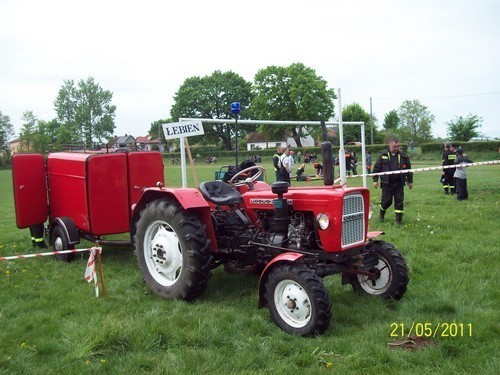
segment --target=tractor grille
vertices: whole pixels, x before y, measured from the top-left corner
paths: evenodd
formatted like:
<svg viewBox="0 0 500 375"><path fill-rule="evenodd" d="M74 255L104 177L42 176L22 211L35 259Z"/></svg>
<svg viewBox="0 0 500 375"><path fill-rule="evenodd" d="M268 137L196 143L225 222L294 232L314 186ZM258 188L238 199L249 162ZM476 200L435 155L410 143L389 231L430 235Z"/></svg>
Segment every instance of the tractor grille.
<svg viewBox="0 0 500 375"><path fill-rule="evenodd" d="M365 238L364 209L364 205L363 196L360 194L353 194L351 195L346 195L343 200L342 229L342 247L353 245L359 243L363 243Z"/></svg>

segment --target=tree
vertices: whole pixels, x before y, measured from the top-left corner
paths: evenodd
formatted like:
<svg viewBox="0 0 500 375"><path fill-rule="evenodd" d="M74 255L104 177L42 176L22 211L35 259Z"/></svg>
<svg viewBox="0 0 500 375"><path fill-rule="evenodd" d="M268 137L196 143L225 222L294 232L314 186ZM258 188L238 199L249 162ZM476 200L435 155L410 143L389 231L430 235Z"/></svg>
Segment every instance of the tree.
<svg viewBox="0 0 500 375"><path fill-rule="evenodd" d="M59 134L58 130L59 130L58 124L56 120L48 121L38 120L36 129L34 134L33 141L33 151L44 154L49 151L53 149L57 144L57 139Z"/></svg>
<svg viewBox="0 0 500 375"><path fill-rule="evenodd" d="M347 122L351 121L354 122L356 121L365 123L365 140L368 141L371 139L370 118L370 114L365 111L358 103L353 103L345 107L342 112L342 120ZM343 127L344 143L355 141L361 141L361 126L353 126L347 125ZM374 136L376 132L375 124L374 127Z"/></svg>
<svg viewBox="0 0 500 375"><path fill-rule="evenodd" d="M25 111L20 119L24 122L21 127L20 137L21 143L21 149L27 151L33 151L34 134L36 130L37 120L38 122L37 118L32 111Z"/></svg>
<svg viewBox="0 0 500 375"><path fill-rule="evenodd" d="M427 107L423 105L417 100L407 100L399 107L398 114L401 122L401 128L400 126L401 134L405 137L409 137L405 140L412 140L416 143L421 143L429 141L432 139L431 126L435 120L435 116L429 111Z"/></svg>
<svg viewBox="0 0 500 375"><path fill-rule="evenodd" d="M250 106L252 95L251 88L251 84L237 74L231 71L223 72L216 70L209 76L201 77L195 76L187 78L176 93L174 99L174 104L171 110L171 117L176 121L182 117L192 117L216 119L232 119L230 112L230 107L232 102L240 102L241 118L248 118L249 113L245 110ZM221 124L204 124L205 135L194 137L194 141L207 144L212 143L222 143L227 151L233 149L231 140L234 133L232 122ZM244 134L254 130L255 127L239 127L238 132Z"/></svg>
<svg viewBox="0 0 500 375"><path fill-rule="evenodd" d="M62 126L66 128L62 132L66 137L71 138L69 133L76 131L78 139L86 145L90 145L95 141L102 142L112 136L115 126L114 122L116 106L111 104L112 96L113 95L110 91L104 90L96 83L91 76L86 81L80 80L76 88L73 80L65 80L54 103L58 119Z"/></svg>
<svg viewBox="0 0 500 375"><path fill-rule="evenodd" d="M25 151L29 151L43 154L57 146L59 137L60 139L60 126L56 119L48 122L40 120L34 115L33 111L24 111L22 118L23 123L20 131L21 148Z"/></svg>
<svg viewBox="0 0 500 375"><path fill-rule="evenodd" d="M389 131L389 130L393 131L399 128L400 123L400 119L396 110L391 110L391 111L385 114L383 128L384 126L384 129Z"/></svg>
<svg viewBox="0 0 500 375"><path fill-rule="evenodd" d="M9 144L8 144L10 137L14 134L14 130L13 126L10 121L10 117L6 115L3 115L1 111L0 112L0 152L4 151L5 155L9 153Z"/></svg>
<svg viewBox="0 0 500 375"><path fill-rule="evenodd" d="M270 66L258 71L254 79L254 97L251 108L252 115L257 119L308 121L316 121L327 120L334 115L334 106L333 101L336 97L333 89L328 89L326 80L317 75L314 69L307 67L301 63L296 63L286 67ZM263 124L259 129L272 136L281 137L286 130L291 134L298 147L302 147L301 138L310 133L317 135L320 129L313 131L305 126L280 126Z"/></svg>
<svg viewBox="0 0 500 375"><path fill-rule="evenodd" d="M469 114L465 118L461 116L457 117L453 120L447 123L447 134L451 141L461 141L468 142L471 138L481 136L478 130L482 125L482 118L476 115Z"/></svg>
<svg viewBox="0 0 500 375"><path fill-rule="evenodd" d="M161 119L159 120L153 121L150 126L150 128L148 132L151 137L151 139L155 139L162 143L166 142L163 130L162 129L162 125L174 121L167 119Z"/></svg>
<svg viewBox="0 0 500 375"><path fill-rule="evenodd" d="M76 120L75 118L76 114L77 101L76 100L76 90L75 85L73 80L65 80L63 85L59 91L54 103L57 116L57 118L61 124L65 125L70 124L75 124Z"/></svg>

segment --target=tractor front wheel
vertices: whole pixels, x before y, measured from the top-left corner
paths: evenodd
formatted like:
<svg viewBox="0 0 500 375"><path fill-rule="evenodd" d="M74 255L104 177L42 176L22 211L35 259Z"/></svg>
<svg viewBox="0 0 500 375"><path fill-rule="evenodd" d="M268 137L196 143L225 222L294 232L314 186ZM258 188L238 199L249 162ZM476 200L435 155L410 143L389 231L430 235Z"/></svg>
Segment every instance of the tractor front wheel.
<svg viewBox="0 0 500 375"><path fill-rule="evenodd" d="M399 251L391 244L380 241L367 244L367 251L373 251L378 258L378 263L373 268L369 270L375 277L371 277L360 274L349 274L349 279L352 286L355 291L361 294L370 295L376 295L386 300L397 300L401 299L406 290L409 281L408 268L404 259Z"/></svg>
<svg viewBox="0 0 500 375"><path fill-rule="evenodd" d="M196 216L190 214L181 207L176 201L169 199L162 199L148 203L141 213L136 225L135 246L139 267L146 283L152 292L165 299L172 299L191 300L199 296L207 287L211 272L211 256L209 250L209 241L206 236L205 227Z"/></svg>
<svg viewBox="0 0 500 375"><path fill-rule="evenodd" d="M304 336L318 335L324 332L329 326L331 318L331 302L328 295L328 291L323 284L322 279L313 271L303 266L296 264L285 264L276 266L270 273L266 282L266 298L270 310L271 316L278 326L289 333Z"/></svg>

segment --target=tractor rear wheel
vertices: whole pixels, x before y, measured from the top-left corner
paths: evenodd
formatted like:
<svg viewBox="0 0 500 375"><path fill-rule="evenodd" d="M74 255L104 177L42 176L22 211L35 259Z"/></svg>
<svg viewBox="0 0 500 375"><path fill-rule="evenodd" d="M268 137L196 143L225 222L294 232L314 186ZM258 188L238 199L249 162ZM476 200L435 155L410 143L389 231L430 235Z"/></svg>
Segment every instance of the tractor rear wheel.
<svg viewBox="0 0 500 375"><path fill-rule="evenodd" d="M54 251L71 250L75 248L75 246L69 243L69 240L65 230L59 225L55 225L52 231L51 238L50 242L52 246ZM75 254L73 253L68 253L66 254L62 254L56 255L56 258L62 261L70 262L74 260Z"/></svg>
<svg viewBox="0 0 500 375"><path fill-rule="evenodd" d="M211 272L211 257L209 249L209 241L206 236L205 227L196 216L190 214L181 207L176 201L169 199L151 201L142 211L136 225L136 232L134 237L135 249L139 267L146 283L152 292L165 299L172 299L191 300L199 296L207 287Z"/></svg>
<svg viewBox="0 0 500 375"><path fill-rule="evenodd" d="M408 268L404 259L401 254L393 245L380 241L367 244L367 251L372 251L378 256L378 264L370 269L377 277L371 278L365 275L357 274L349 274L349 281L356 292L367 295L376 295L386 300L397 300L401 299L406 290L409 281Z"/></svg>
<svg viewBox="0 0 500 375"><path fill-rule="evenodd" d="M329 326L331 318L331 302L328 295L328 291L323 284L322 279L313 271L307 268L297 264L285 264L276 266L270 273L266 282L266 298L270 310L271 316L279 327L289 333L304 336L318 335L324 332Z"/></svg>

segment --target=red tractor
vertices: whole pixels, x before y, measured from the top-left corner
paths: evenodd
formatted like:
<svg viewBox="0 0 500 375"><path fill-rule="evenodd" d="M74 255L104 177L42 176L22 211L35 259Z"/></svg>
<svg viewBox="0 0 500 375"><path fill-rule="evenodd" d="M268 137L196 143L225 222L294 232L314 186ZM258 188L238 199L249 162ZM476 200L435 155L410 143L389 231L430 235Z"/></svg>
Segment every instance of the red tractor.
<svg viewBox="0 0 500 375"><path fill-rule="evenodd" d="M49 242L55 250L71 249L83 238L106 245L116 242L104 240L103 236L129 232L143 277L149 288L161 298L189 300L196 299L207 288L212 269L222 265L231 272L260 273L258 307L268 306L275 323L287 332L305 336L321 334L328 328L331 317L331 301L321 278L335 274L342 274L342 283L350 283L356 292L397 300L405 293L409 279L407 266L400 252L391 244L375 239L379 233L368 232L370 205L369 190L365 188L345 188L338 186L289 187L287 183L278 182L271 185L259 180L264 170L258 165L238 171L228 182L218 180L202 182L198 188L164 188L163 161L160 153L153 152L118 152L95 154L71 153L51 153L46 158L37 154L16 154L13 158L13 176L17 224L19 228L39 226L47 222L46 231Z"/></svg>

